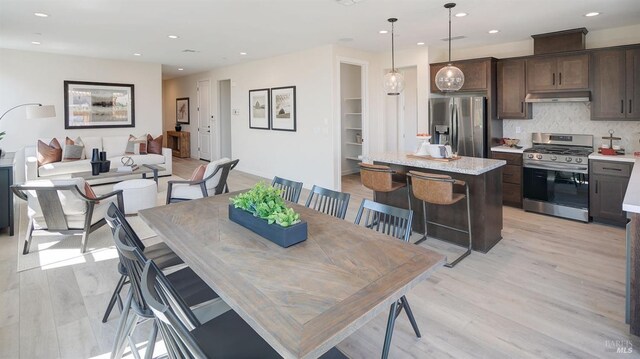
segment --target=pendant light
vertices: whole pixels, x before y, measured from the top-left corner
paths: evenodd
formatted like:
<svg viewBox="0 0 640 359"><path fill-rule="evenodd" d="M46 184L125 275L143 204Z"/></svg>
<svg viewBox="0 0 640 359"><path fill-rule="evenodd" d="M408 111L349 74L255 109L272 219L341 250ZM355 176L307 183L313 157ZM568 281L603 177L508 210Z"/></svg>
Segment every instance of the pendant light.
<svg viewBox="0 0 640 359"><path fill-rule="evenodd" d="M403 91L405 84L404 78L402 74L396 71L395 67L394 58L394 23L399 19L395 18L389 18L388 20L391 24L392 29L391 34L391 43L392 67L390 72L385 75L384 80L384 86L385 92L389 95L397 96Z"/></svg>
<svg viewBox="0 0 640 359"><path fill-rule="evenodd" d="M457 5L454 3L448 3L443 6L449 10L449 34L448 38L449 48L449 61L448 65L440 69L437 73L435 82L438 89L444 92L452 92L460 90L464 83L465 78L463 72L458 68L451 64L451 9Z"/></svg>

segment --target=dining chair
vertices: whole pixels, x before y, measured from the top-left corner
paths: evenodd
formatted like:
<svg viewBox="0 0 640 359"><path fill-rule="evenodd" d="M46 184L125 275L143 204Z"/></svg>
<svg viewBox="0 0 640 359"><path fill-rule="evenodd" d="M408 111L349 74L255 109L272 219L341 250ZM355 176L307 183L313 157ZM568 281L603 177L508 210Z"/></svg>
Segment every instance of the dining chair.
<svg viewBox="0 0 640 359"><path fill-rule="evenodd" d="M299 199L303 185L303 183L290 180L282 178L275 176L271 184L274 187L281 190L282 192L281 196L286 200L295 203L297 203Z"/></svg>
<svg viewBox="0 0 640 359"><path fill-rule="evenodd" d="M181 258L176 254L163 242L158 243L150 246L145 246L133 229L123 213L112 203L106 212L105 219L114 235L116 227L120 225L134 246L140 250L147 258L155 261L159 268L164 269L179 265L184 264ZM116 302L121 312L124 304L120 295L124 285L128 283L128 273L121 259L118 263L118 271L121 275L112 295L102 320L104 324L107 320Z"/></svg>
<svg viewBox="0 0 640 359"><path fill-rule="evenodd" d="M422 202L424 233L423 237L414 243L419 244L427 239L427 227L429 224L446 228L450 230L467 234L468 240L467 250L451 262L444 264L445 267L452 268L472 252L471 209L470 203L469 186L465 181L457 180L447 175L434 174L415 171L410 171L407 178L407 182L411 187L414 197ZM449 206L455 204L466 199L467 225L467 229L456 228L428 220L426 203L434 205ZM465 193L455 193L453 189L454 185L464 187Z"/></svg>
<svg viewBox="0 0 640 359"><path fill-rule="evenodd" d="M409 243L413 214L412 210L403 209L375 202L364 198L359 209L354 223L357 225L362 225L366 227L402 240ZM421 334L407 299L404 294L400 299L392 304L390 312L385 338L385 343L390 342L395 321L404 308L407 315L417 337L420 338ZM383 358L387 357L389 353L383 353ZM384 348L390 347L385 344Z"/></svg>
<svg viewBox="0 0 640 359"><path fill-rule="evenodd" d="M31 181L24 184L15 185L11 187L14 194L21 199L26 201L28 206L28 223L23 250L23 254L28 254L34 232L44 231L51 233L67 235L82 234L80 253L85 253L89 235L106 223L104 217L107 209L111 203L117 203L118 207L123 208L123 198L121 190L111 192L107 194L93 198L87 196L85 190L85 180L81 178L73 178L69 179L59 179Z"/></svg>
<svg viewBox="0 0 640 359"><path fill-rule="evenodd" d="M114 240L119 254L129 277L130 287L122 312L112 349L111 358L121 358L126 347L127 339L132 352L137 350L132 335L137 325L155 317L142 296L141 291L141 281L143 269L148 260L143 253L134 245L120 224L114 230ZM228 306L220 299L218 295L189 268L183 268L168 275L167 278L185 303L190 307L207 303L214 303L221 302L224 311L228 310ZM150 334L145 358L151 358L158 331L155 321Z"/></svg>
<svg viewBox="0 0 640 359"><path fill-rule="evenodd" d="M350 198L350 194L331 190L314 185L307 199L305 206L326 214L342 219L344 219L347 211Z"/></svg>
<svg viewBox="0 0 640 359"><path fill-rule="evenodd" d="M230 171L237 166L239 159L233 160L226 158L222 158L218 160L210 162L206 167L204 174L203 179L195 181L185 180L173 180L168 182L168 187L167 191L166 204L174 203L178 202L191 200L229 192L227 181Z"/></svg>

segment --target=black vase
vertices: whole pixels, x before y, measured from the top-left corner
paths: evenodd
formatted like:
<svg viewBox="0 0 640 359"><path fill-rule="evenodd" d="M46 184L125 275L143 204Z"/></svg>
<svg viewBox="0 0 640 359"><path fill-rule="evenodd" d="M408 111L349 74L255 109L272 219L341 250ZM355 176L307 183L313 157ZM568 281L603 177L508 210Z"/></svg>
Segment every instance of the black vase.
<svg viewBox="0 0 640 359"><path fill-rule="evenodd" d="M109 172L110 168L110 160L105 160L107 161L101 161L100 163L101 165L100 172Z"/></svg>
<svg viewBox="0 0 640 359"><path fill-rule="evenodd" d="M99 156L100 160L101 161L103 162L107 160L107 155L105 151L101 151L103 152L100 152Z"/></svg>
<svg viewBox="0 0 640 359"><path fill-rule="evenodd" d="M91 163L100 161L99 153L99 149L98 148L94 148L92 151L92 154Z"/></svg>
<svg viewBox="0 0 640 359"><path fill-rule="evenodd" d="M181 130L181 125L176 125L175 128L176 132L180 132Z"/></svg>
<svg viewBox="0 0 640 359"><path fill-rule="evenodd" d="M102 163L98 161L91 161L92 171L92 175L96 176L97 175L100 173L101 169L101 165Z"/></svg>

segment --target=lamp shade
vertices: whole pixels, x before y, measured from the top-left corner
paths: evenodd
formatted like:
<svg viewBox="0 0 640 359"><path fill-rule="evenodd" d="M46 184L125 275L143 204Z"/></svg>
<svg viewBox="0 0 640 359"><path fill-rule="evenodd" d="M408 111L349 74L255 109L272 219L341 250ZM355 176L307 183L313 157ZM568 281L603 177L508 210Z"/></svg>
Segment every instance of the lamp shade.
<svg viewBox="0 0 640 359"><path fill-rule="evenodd" d="M26 119L32 119L47 118L56 117L55 106L51 105L39 105L35 106L26 106Z"/></svg>
<svg viewBox="0 0 640 359"><path fill-rule="evenodd" d="M464 83L465 78L463 72L458 68L450 64L440 69L436 74L435 83L439 90L445 92L449 92L456 91L460 90Z"/></svg>
<svg viewBox="0 0 640 359"><path fill-rule="evenodd" d="M388 95L392 95L397 96L403 91L405 84L404 76L400 73L392 70L385 75L383 84L385 91Z"/></svg>

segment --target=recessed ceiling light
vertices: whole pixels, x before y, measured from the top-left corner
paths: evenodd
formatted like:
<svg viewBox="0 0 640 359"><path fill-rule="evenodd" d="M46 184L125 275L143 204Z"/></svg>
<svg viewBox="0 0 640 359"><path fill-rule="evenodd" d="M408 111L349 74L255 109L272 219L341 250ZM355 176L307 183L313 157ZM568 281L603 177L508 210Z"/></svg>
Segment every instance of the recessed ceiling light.
<svg viewBox="0 0 640 359"><path fill-rule="evenodd" d="M464 17L468 15L468 14L464 12L461 12L454 15L457 17Z"/></svg>
<svg viewBox="0 0 640 359"><path fill-rule="evenodd" d="M141 56L143 55L139 53L135 53L132 55L137 56Z"/></svg>
<svg viewBox="0 0 640 359"><path fill-rule="evenodd" d="M31 44L36 45L40 45L41 43L37 41L32 41Z"/></svg>
<svg viewBox="0 0 640 359"><path fill-rule="evenodd" d="M185 69L181 68L176 69L179 71L183 71Z"/></svg>
<svg viewBox="0 0 640 359"><path fill-rule="evenodd" d="M386 34L389 32L386 30L381 30L380 29L379 34Z"/></svg>
<svg viewBox="0 0 640 359"><path fill-rule="evenodd" d="M240 52L240 55L244 56L248 54L245 52Z"/></svg>
<svg viewBox="0 0 640 359"><path fill-rule="evenodd" d="M590 12L586 14L583 16L590 17L597 16L601 14L598 12Z"/></svg>
<svg viewBox="0 0 640 359"><path fill-rule="evenodd" d="M488 33L491 34L495 34L499 32L500 31L495 29L493 30L489 30Z"/></svg>
<svg viewBox="0 0 640 359"><path fill-rule="evenodd" d="M176 35L168 35L168 38L173 39L177 39L180 37Z"/></svg>
<svg viewBox="0 0 640 359"><path fill-rule="evenodd" d="M426 44L423 42L418 42L417 44L418 46L422 46Z"/></svg>
<svg viewBox="0 0 640 359"><path fill-rule="evenodd" d="M45 18L49 16L48 14L39 12L37 12L33 14L38 17L42 17Z"/></svg>

